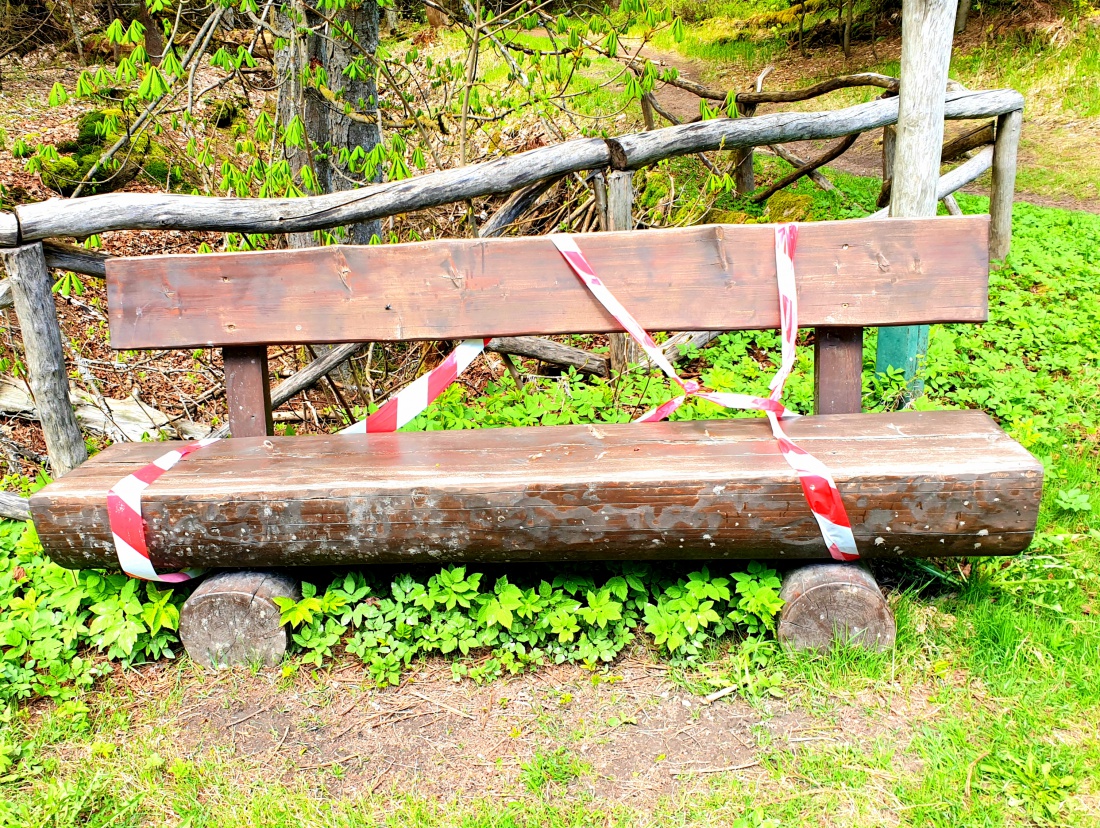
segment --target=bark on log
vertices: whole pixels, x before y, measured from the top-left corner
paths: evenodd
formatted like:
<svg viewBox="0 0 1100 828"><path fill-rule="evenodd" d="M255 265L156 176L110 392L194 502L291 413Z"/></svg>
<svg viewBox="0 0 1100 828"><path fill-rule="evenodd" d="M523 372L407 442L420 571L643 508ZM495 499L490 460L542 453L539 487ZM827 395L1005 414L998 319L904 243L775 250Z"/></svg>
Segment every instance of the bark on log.
<svg viewBox="0 0 1100 828"><path fill-rule="evenodd" d="M289 637L288 631L280 622L280 611L273 599L277 597L300 599L301 595L298 582L289 576L272 572L244 571L231 571L214 574L203 581L186 601L180 613L180 638L191 660L208 668L261 664L268 667L277 665L285 654Z"/></svg>
<svg viewBox="0 0 1100 828"><path fill-rule="evenodd" d="M995 138L994 123L990 121L959 135L943 144L940 160L941 164L953 162L965 153L994 142Z"/></svg>
<svg viewBox="0 0 1100 828"><path fill-rule="evenodd" d="M43 242L44 252L47 266L51 269L58 270L64 270L105 279L105 264L110 257L104 254L88 250L72 245L54 241Z"/></svg>
<svg viewBox="0 0 1100 828"><path fill-rule="evenodd" d="M87 452L70 401L62 341L52 290L52 283L41 244L33 244L0 251L11 285L15 309L20 325L30 388L36 402L42 424L53 476L60 477L86 460Z"/></svg>
<svg viewBox="0 0 1100 828"><path fill-rule="evenodd" d="M551 340L537 337L497 337L489 342L487 349L494 352L541 360L552 364L575 367L579 372L605 377L610 375L608 358L581 349L555 342Z"/></svg>
<svg viewBox="0 0 1100 828"><path fill-rule="evenodd" d="M0 517L17 520L30 520L29 504L29 500L7 492L0 492Z"/></svg>
<svg viewBox="0 0 1100 828"><path fill-rule="evenodd" d="M897 121L898 100L890 97L831 112L810 113L792 112L767 114L749 119L717 119L623 136L615 140L581 139L488 162L339 193L296 199L241 199L165 194L117 193L66 201L57 199L15 207L17 215L0 212L0 246L55 237L83 237L112 230L129 229L212 230L222 232L284 233L310 231L412 211L480 196L513 192L537 181L578 171L608 167L635 169L672 156L719 149L834 138L878 128ZM947 92L944 116L949 119L987 118L1023 108L1022 96L1013 90Z"/></svg>
<svg viewBox="0 0 1100 828"><path fill-rule="evenodd" d="M954 34L959 34L964 33L967 23L970 7L972 0L958 0L954 26Z"/></svg>
<svg viewBox="0 0 1100 828"><path fill-rule="evenodd" d="M1022 111L1014 111L998 117L996 141L992 162L993 172L990 206L991 224L990 253L991 259L1004 259L1010 251L1012 224L1012 213L1019 141L1022 127Z"/></svg>
<svg viewBox="0 0 1100 828"><path fill-rule="evenodd" d="M788 572L784 578L780 594L785 603L780 613L777 634L780 641L798 650L828 650L835 644L850 645L873 651L888 650L895 644L896 625L889 607L871 572L862 565L843 563L823 563L804 566Z"/></svg>

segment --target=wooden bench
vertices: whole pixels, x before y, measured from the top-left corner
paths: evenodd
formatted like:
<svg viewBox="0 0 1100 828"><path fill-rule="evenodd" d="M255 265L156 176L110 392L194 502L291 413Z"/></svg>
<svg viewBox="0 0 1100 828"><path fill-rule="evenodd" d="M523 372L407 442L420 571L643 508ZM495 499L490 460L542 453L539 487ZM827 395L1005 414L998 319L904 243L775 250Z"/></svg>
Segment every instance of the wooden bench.
<svg viewBox="0 0 1100 828"><path fill-rule="evenodd" d="M462 561L484 562L688 558L826 559L830 558L798 484L762 418L453 432L273 437L266 345L612 332L621 328L584 288L546 238L515 238L266 252L115 259L107 265L111 343L115 349L222 347L232 436L191 455L149 487L142 503L149 547L158 570L190 566L258 569L312 565ZM801 224L795 264L802 328L814 328L816 414L790 422L789 435L828 465L844 497L861 557L1014 554L1026 548L1035 528L1042 484L1041 465L981 411L860 413L864 326L985 321L988 307L988 218L963 217ZM779 327L773 227L742 225L582 235L576 238L595 270L647 330L759 330ZM54 560L72 567L112 565L117 560L106 512L106 491L171 444L115 444L31 498L31 509L41 542Z"/></svg>

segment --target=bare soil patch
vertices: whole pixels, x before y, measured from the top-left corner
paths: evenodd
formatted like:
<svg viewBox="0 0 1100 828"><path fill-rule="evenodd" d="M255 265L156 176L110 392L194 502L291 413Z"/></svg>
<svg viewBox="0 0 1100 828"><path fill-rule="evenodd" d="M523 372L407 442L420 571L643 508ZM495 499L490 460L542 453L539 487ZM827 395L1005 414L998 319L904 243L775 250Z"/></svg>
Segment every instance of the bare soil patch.
<svg viewBox="0 0 1100 828"><path fill-rule="evenodd" d="M512 798L530 793L534 773L524 769L540 757L564 756L581 769L565 782L551 783L543 793L571 793L640 809L705 788L724 774L764 785L773 784L778 756L819 749L866 748L880 739L896 747L899 764L916 765L903 755L916 728L936 713L924 689L908 691L886 684L843 700L815 701L812 712L797 700L777 699L752 705L734 696L709 704L671 681L666 667L643 659L626 657L604 674L573 666L553 666L479 687L468 681L454 683L448 663L429 661L397 688L376 689L365 677L360 663L345 663L328 672L285 679L242 671L200 674L197 668L154 665L116 677L112 683L131 690L131 702L121 705L139 714L149 704L147 722L130 729L155 740L163 757L230 765L246 784L274 778L287 785L306 785L329 796L353 796L378 791L412 792L441 802L464 796ZM118 686L104 690L100 700L118 709Z"/></svg>

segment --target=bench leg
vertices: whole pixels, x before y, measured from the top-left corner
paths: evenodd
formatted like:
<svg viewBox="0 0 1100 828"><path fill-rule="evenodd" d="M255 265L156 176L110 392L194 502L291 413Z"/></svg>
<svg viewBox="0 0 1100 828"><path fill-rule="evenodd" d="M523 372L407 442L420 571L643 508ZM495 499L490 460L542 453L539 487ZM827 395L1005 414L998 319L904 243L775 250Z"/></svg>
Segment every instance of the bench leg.
<svg viewBox="0 0 1100 828"><path fill-rule="evenodd" d="M206 667L220 667L261 663L267 666L278 664L285 654L289 639L288 630L279 622L280 612L273 599L277 597L291 597L298 601L301 596L298 582L285 574L259 571L224 571L210 576L199 585L182 607L180 621L180 634L185 650L193 661Z"/></svg>
<svg viewBox="0 0 1100 828"><path fill-rule="evenodd" d="M796 649L829 649L837 639L870 650L879 651L889 649L895 642L896 627L892 613L872 573L865 565L845 563L819 563L805 566L789 571L784 578L780 594L785 601L778 623L778 639Z"/></svg>

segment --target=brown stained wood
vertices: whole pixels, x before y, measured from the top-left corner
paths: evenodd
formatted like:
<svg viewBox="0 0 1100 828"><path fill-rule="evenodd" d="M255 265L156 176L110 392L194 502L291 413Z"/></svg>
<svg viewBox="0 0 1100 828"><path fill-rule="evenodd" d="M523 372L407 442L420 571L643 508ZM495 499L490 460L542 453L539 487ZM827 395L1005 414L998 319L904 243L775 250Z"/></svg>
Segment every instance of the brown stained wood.
<svg viewBox="0 0 1100 828"><path fill-rule="evenodd" d="M815 414L840 414L857 413L861 410L863 351L863 329L858 327L818 327L815 333Z"/></svg>
<svg viewBox="0 0 1100 828"><path fill-rule="evenodd" d="M827 650L837 643L853 645L874 651L890 650L896 638L896 625L891 611L873 575L865 566L852 563L821 563L801 567L786 573L779 596L784 600L777 627L777 636L780 641L796 649Z"/></svg>
<svg viewBox="0 0 1100 828"><path fill-rule="evenodd" d="M225 347L223 351L224 370L230 432L235 437L253 437L273 434L272 406L268 374L268 363L266 347Z"/></svg>
<svg viewBox="0 0 1100 828"><path fill-rule="evenodd" d="M433 340L471 337L618 331L619 325L586 290L546 238L530 237L442 241L361 247L338 246L298 250L112 259L107 265L112 347L119 349L384 340ZM988 219L982 215L915 220L815 222L802 225L794 264L799 286L800 326L861 326L940 322L978 322L987 319ZM585 234L578 242L597 273L648 330L720 330L777 328L779 323L772 226L766 225L717 225L636 233Z"/></svg>
<svg viewBox="0 0 1100 828"><path fill-rule="evenodd" d="M448 560L479 561L725 558L819 559L828 556L796 478L781 456L763 419L632 424L349 436L241 439L219 442L189 456L145 491L143 511L155 564L165 567L187 565L249 567L327 565ZM1043 467L981 412L953 411L807 417L789 423L790 436L830 467L844 497L864 557L1012 554L1026 547L1035 528ZM42 543L54 560L69 566L112 565L115 555L106 516L106 490L122 476L169 447L128 444L111 447L68 476L32 496L31 508Z"/></svg>
<svg viewBox="0 0 1100 828"><path fill-rule="evenodd" d="M298 581L284 574L252 571L219 572L206 578L186 600L180 614L180 638L190 658L205 667L215 668L258 663L273 667L281 661L286 651L289 637L287 629L280 623L280 611L274 599L280 597L299 600L301 596Z"/></svg>

